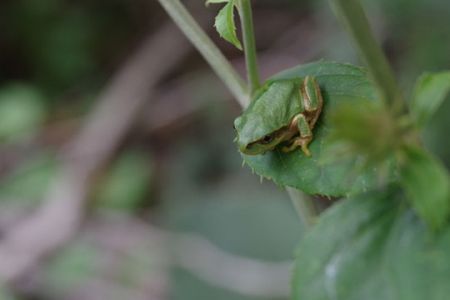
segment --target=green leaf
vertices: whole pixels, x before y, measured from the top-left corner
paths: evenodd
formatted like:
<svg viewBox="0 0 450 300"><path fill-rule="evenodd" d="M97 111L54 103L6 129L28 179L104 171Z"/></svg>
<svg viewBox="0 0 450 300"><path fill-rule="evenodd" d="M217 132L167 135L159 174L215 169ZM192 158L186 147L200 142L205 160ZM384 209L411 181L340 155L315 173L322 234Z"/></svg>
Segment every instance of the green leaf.
<svg viewBox="0 0 450 300"><path fill-rule="evenodd" d="M439 229L446 224L450 215L450 179L447 171L441 163L425 151L419 148L410 148L405 149L406 160L401 170L401 182L406 191L408 197L417 213L422 217L431 228L435 229Z"/></svg>
<svg viewBox="0 0 450 300"><path fill-rule="evenodd" d="M435 113L450 91L450 71L425 74L421 76L416 84L411 104L411 112L415 115L418 125L422 127L433 115Z"/></svg>
<svg viewBox="0 0 450 300"><path fill-rule="evenodd" d="M335 111L343 105L361 105L375 103L379 100L374 87L363 69L350 65L331 62L320 61L291 69L275 76L276 79L288 79L302 77L309 75L315 76L320 86L324 100L324 107L320 118L314 130L314 138L310 146L312 157L307 157L300 151L295 151L284 153L278 150L272 151L262 155L251 156L243 155L244 161L258 174L272 180L277 184L289 186L299 189L309 194L318 194L330 196L340 196L355 192L366 190L374 184L376 176L375 169L358 170L363 157L355 156L342 157L342 153L335 153L335 145L330 138L332 132L331 117Z"/></svg>
<svg viewBox="0 0 450 300"><path fill-rule="evenodd" d="M382 191L377 191L346 200L337 204L323 215L318 223L300 244L297 254L292 285L294 300L380 300L438 300L447 299L450 294L450 264L450 228L446 227L443 231L435 235L431 234L413 212L403 206L403 196L394 189Z"/></svg>
<svg viewBox="0 0 450 300"><path fill-rule="evenodd" d="M230 0L219 12L217 16L215 21L215 25L216 29L222 38L223 38L232 44L239 49L242 50L242 46L236 34L236 28L234 18L234 10L235 2L234 0Z"/></svg>

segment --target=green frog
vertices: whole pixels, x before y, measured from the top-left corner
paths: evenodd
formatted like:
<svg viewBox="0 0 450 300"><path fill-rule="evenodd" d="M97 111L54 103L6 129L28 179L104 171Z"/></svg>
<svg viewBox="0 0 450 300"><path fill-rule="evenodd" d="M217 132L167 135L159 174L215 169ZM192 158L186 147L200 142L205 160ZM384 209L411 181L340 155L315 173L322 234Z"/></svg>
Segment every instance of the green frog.
<svg viewBox="0 0 450 300"><path fill-rule="evenodd" d="M263 154L268 151L274 150L278 145L282 146L281 150L285 152L290 152L300 147L305 155L310 156L311 154L308 147L313 138L313 129L321 113L323 106L323 100L319 86L316 80L313 76L306 76L305 78L274 80L270 81L264 85L255 98L242 115L235 120L234 125L237 132L237 136L236 140L241 152L248 155L254 155Z"/></svg>

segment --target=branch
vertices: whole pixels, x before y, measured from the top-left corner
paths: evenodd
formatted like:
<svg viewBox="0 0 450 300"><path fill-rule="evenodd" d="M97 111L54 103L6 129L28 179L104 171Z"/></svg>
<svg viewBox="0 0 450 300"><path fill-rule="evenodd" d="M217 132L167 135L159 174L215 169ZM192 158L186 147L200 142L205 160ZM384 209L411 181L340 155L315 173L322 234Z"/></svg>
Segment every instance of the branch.
<svg viewBox="0 0 450 300"><path fill-rule="evenodd" d="M367 65L369 72L388 107L392 108L395 113L405 111L404 103L401 92L398 86L392 69L388 61L381 48L378 44L374 36L364 10L359 0L330 0L333 7L338 18L340 18L353 39L359 51L360 55Z"/></svg>

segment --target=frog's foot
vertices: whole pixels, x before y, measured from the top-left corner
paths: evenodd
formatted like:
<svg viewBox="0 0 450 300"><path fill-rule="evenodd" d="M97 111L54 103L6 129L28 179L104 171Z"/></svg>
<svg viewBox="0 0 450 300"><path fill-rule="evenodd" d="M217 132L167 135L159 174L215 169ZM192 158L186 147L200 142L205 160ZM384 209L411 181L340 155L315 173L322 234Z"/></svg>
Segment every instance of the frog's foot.
<svg viewBox="0 0 450 300"><path fill-rule="evenodd" d="M303 114L298 114L293 120L290 127L294 127L299 132L299 136L293 139L291 144L288 146L281 149L286 152L292 151L298 147L300 147L306 156L312 156L308 148L309 143L312 141L313 137L312 131L308 122L306 118Z"/></svg>
<svg viewBox="0 0 450 300"><path fill-rule="evenodd" d="M290 152L294 150L299 147L301 147L301 149L306 156L311 156L311 153L308 148L309 143L312 141L312 137L310 136L308 137L298 137L294 139L292 143L288 146L283 147L282 150L284 152Z"/></svg>

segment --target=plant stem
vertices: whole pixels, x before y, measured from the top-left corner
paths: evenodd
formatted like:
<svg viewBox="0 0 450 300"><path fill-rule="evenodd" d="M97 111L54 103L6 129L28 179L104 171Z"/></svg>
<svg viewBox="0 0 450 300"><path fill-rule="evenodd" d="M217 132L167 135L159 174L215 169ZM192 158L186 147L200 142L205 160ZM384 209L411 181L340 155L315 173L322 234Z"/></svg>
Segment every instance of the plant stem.
<svg viewBox="0 0 450 300"><path fill-rule="evenodd" d="M256 90L260 87L260 80L258 68L256 49L254 31L252 12L251 1L249 0L239 0L240 15L241 21L242 31L244 46L245 56L247 71L247 75L249 84L250 92L253 95Z"/></svg>
<svg viewBox="0 0 450 300"><path fill-rule="evenodd" d="M222 53L202 29L179 0L158 0L163 7L173 20L183 32L185 35L202 55L219 77L229 89L240 104L244 107L248 104L249 98L244 81L225 57Z"/></svg>
<svg viewBox="0 0 450 300"><path fill-rule="evenodd" d="M359 0L330 0L333 7L338 18L342 20L347 30L353 38L359 50L360 54L367 65L370 73L378 88L381 93L384 100L388 107L395 113L403 112L405 108L401 93L396 81L393 71L382 50L375 39L364 11Z"/></svg>
<svg viewBox="0 0 450 300"><path fill-rule="evenodd" d="M239 0L238 2L239 6L244 46L244 47L248 81L251 95L260 87L260 79L258 67L253 21L251 2L250 0ZM314 208L310 199L307 199L306 195L294 188L286 187L287 192L299 217L306 227L312 226L315 218L318 215Z"/></svg>
<svg viewBox="0 0 450 300"><path fill-rule="evenodd" d="M290 197L294 207L301 220L307 228L313 225L318 214L318 213L313 204L311 199L308 199L306 195L300 191L294 188L286 187L287 192Z"/></svg>

